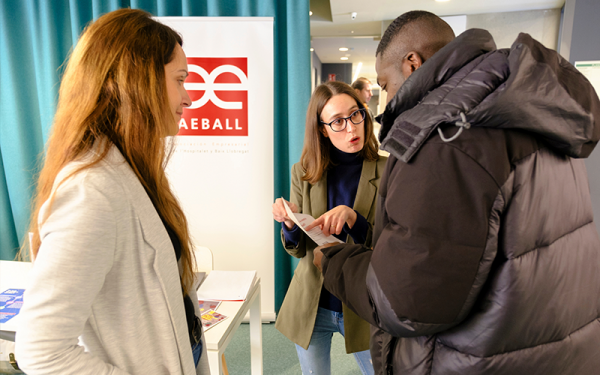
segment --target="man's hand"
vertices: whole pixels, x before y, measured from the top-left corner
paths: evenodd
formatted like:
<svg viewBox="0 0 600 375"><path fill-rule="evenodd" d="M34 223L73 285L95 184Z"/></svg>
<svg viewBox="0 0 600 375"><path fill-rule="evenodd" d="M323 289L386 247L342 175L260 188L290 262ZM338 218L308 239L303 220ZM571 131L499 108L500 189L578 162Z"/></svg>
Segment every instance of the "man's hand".
<svg viewBox="0 0 600 375"><path fill-rule="evenodd" d="M321 264L323 255L322 250L322 249L333 246L339 245L339 243L328 243L326 244L318 247L314 249L313 254L314 252L314 258L313 263L317 268L322 273L322 269Z"/></svg>

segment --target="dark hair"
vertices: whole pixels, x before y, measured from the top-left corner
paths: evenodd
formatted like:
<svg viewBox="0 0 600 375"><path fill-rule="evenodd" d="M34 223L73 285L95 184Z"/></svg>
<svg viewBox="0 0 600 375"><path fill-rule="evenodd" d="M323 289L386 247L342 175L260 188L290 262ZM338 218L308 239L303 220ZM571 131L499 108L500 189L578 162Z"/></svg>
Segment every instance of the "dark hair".
<svg viewBox="0 0 600 375"><path fill-rule="evenodd" d="M433 23L437 23L440 21L446 23L436 15L428 11L417 10L413 11L410 11L403 14L396 18L388 27L384 33L378 46L376 52L376 56L385 52L388 48L392 40L399 34L403 27L418 20L427 20Z"/></svg>
<svg viewBox="0 0 600 375"><path fill-rule="evenodd" d="M361 77L354 81L351 86L353 89L361 91L362 90L365 88L366 84L371 84L371 81L364 77Z"/></svg>
<svg viewBox="0 0 600 375"><path fill-rule="evenodd" d="M316 88L309 102L306 118L305 137L303 149L300 162L305 173L301 180L307 181L312 184L317 183L321 178L324 172L330 166L330 148L334 147L329 139L324 136L322 131L324 126L321 122L321 114L323 109L327 103L334 95L345 94L351 97L356 103L359 108L364 109L364 105L352 87L343 82L335 81L329 81L322 84ZM372 117L367 114L364 121L364 134L365 140L363 148L359 153L365 160L372 161L378 160L378 144L373 129Z"/></svg>

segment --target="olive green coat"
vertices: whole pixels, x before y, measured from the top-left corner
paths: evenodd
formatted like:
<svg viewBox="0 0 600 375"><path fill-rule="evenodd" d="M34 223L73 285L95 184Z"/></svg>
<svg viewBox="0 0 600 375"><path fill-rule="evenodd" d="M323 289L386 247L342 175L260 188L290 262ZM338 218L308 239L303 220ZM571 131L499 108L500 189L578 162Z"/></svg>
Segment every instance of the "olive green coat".
<svg viewBox="0 0 600 375"><path fill-rule="evenodd" d="M313 250L317 245L307 236L303 234L297 247L286 247L287 252L300 260L278 315L275 327L293 342L307 349L310 341L315 323L323 280L322 274L313 264ZM318 218L327 211L327 172L325 172L319 182L313 185L301 179L304 172L299 162L292 167L292 181L290 201L298 206L300 212ZM365 245L371 246L372 231L375 215L377 192L387 158L381 157L377 162L364 161L353 209L366 218L369 224L369 228ZM370 325L360 318L343 304L343 309L346 352L353 353L369 349ZM352 239L349 235L346 242L353 243ZM285 248L285 240L282 232L282 241Z"/></svg>

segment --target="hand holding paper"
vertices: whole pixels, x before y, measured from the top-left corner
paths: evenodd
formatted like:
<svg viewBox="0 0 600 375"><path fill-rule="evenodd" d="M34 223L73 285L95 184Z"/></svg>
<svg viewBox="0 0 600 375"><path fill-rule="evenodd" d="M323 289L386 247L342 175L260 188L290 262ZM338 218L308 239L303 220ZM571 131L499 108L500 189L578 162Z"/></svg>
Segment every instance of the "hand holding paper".
<svg viewBox="0 0 600 375"><path fill-rule="evenodd" d="M288 217L292 219L296 225L298 225L316 244L320 246L329 243L342 243L344 242L333 236L327 236L321 231L320 227L314 227L308 231L304 228L316 220L312 216L305 214L297 213L293 213L287 203L283 200L284 204Z"/></svg>
<svg viewBox="0 0 600 375"><path fill-rule="evenodd" d="M278 222L283 222L289 230L295 225L291 218L288 217L285 205L288 205L289 209L294 213L298 213L298 208L296 204L287 201L283 198L277 198L274 203L272 207L273 218Z"/></svg>
<svg viewBox="0 0 600 375"><path fill-rule="evenodd" d="M319 226L323 232L325 236L337 234L341 234L346 223L351 229L357 220L357 214L353 209L344 205L339 205L328 211L315 220L314 222L308 225L305 229L309 231L314 227Z"/></svg>

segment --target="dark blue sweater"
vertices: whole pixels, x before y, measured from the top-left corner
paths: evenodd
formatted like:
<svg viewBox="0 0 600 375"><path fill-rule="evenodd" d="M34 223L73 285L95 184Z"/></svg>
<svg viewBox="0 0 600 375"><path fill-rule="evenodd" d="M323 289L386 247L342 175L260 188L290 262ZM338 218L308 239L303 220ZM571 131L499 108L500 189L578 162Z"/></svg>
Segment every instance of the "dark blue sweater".
<svg viewBox="0 0 600 375"><path fill-rule="evenodd" d="M349 154L341 151L332 146L330 155L332 164L327 172L327 209L328 211L340 205L344 205L353 208L362 169L363 159L358 153ZM357 212L357 220L351 229L345 223L342 233L334 236L343 241L344 241L349 234L355 243L360 244L365 242L369 226L367 220ZM338 299L323 288L320 297L319 306L333 311L342 312L342 304ZM297 246L302 234L301 229L295 226L289 231L283 222L282 227L287 245Z"/></svg>

